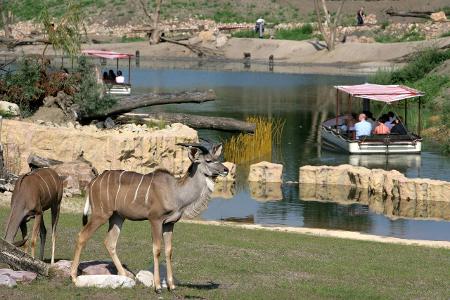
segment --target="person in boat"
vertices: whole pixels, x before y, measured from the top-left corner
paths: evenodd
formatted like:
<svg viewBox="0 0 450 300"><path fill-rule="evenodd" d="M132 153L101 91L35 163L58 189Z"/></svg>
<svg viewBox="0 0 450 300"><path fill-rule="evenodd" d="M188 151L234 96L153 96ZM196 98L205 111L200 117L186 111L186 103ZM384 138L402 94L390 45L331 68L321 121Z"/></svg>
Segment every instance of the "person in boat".
<svg viewBox="0 0 450 300"><path fill-rule="evenodd" d="M367 117L366 121L367 120L370 124L371 122L372 127L372 131L377 125L375 119L374 120L372 112L368 111L363 111L363 112Z"/></svg>
<svg viewBox="0 0 450 300"><path fill-rule="evenodd" d="M396 120L396 117L394 113L395 112L389 111L385 117L386 119L385 125L390 129L395 125L394 121Z"/></svg>
<svg viewBox="0 0 450 300"><path fill-rule="evenodd" d="M102 76L103 81L108 81L109 79L108 72L104 71L103 74L103 78Z"/></svg>
<svg viewBox="0 0 450 300"><path fill-rule="evenodd" d="M390 131L391 134L407 135L407 131L400 117L397 117L394 121L394 125Z"/></svg>
<svg viewBox="0 0 450 300"><path fill-rule="evenodd" d="M125 81L125 79L123 75L122 76L122 71L120 70L118 70L116 78L115 77L115 82L121 84L123 84Z"/></svg>
<svg viewBox="0 0 450 300"><path fill-rule="evenodd" d="M110 81L115 81L116 75L112 69L110 69L108 75Z"/></svg>
<svg viewBox="0 0 450 300"><path fill-rule="evenodd" d="M366 120L367 118L367 116L363 113L361 113L358 118L359 120L360 121L355 124L356 139L360 139L361 137L368 136L371 134L372 129L372 125Z"/></svg>
<svg viewBox="0 0 450 300"><path fill-rule="evenodd" d="M389 134L390 132L390 131L389 127L385 124L387 120L387 115L383 115L378 119L378 123L377 127L373 130L373 134Z"/></svg>

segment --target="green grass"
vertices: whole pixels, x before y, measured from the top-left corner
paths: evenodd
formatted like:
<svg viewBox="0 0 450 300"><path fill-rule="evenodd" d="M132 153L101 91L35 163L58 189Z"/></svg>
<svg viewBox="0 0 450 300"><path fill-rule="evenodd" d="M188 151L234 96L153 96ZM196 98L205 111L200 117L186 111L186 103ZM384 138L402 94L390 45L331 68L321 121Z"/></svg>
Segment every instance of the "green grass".
<svg viewBox="0 0 450 300"><path fill-rule="evenodd" d="M319 299L325 298L342 299L356 298L389 299L445 299L449 294L450 250L398 245L309 236L299 234L180 223L175 226L174 237L174 275L182 283L174 293L164 291L162 297L168 299L196 298L219 299ZM69 280L55 280L40 279L33 283L12 289L0 288L0 294L3 298L16 299L131 299L158 298L150 289L139 286L133 289L113 290L75 288ZM118 243L118 254L124 264L134 271L149 268L152 260L149 222L136 222L126 221ZM59 222L56 253L57 259L72 259L75 237L81 227L81 215L62 214ZM88 243L81 260L98 259L110 259L103 245L106 226L102 226ZM8 209L0 209L0 217L5 220ZM50 253L47 246L46 257Z"/></svg>
<svg viewBox="0 0 450 300"><path fill-rule="evenodd" d="M403 42L420 41L425 40L425 36L424 34L414 30L411 30L401 35L391 34L381 33L374 36L375 41L379 43L394 43Z"/></svg>
<svg viewBox="0 0 450 300"><path fill-rule="evenodd" d="M442 37L449 37L450 35L450 31L443 33L439 36Z"/></svg>
<svg viewBox="0 0 450 300"><path fill-rule="evenodd" d="M312 38L313 30L313 26L308 23L299 28L289 29L281 29L276 31L275 35L275 39L292 40L305 40L310 39Z"/></svg>
<svg viewBox="0 0 450 300"><path fill-rule="evenodd" d="M123 37L122 35L121 42L123 43L136 42L140 42L145 41L148 39L141 37L129 37L125 35Z"/></svg>

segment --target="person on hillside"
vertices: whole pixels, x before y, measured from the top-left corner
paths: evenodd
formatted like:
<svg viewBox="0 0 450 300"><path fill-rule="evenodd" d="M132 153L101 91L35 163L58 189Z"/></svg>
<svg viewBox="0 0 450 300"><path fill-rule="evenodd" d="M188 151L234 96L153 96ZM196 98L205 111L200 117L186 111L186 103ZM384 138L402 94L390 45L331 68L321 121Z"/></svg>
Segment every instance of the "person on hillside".
<svg viewBox="0 0 450 300"><path fill-rule="evenodd" d="M365 16L364 9L362 6L357 12L356 18L357 20L357 25L360 26L364 25L364 20Z"/></svg>
<svg viewBox="0 0 450 300"><path fill-rule="evenodd" d="M264 30L265 20L261 17L256 21L255 30L257 34L258 32L259 38L263 38L264 36Z"/></svg>
<svg viewBox="0 0 450 300"><path fill-rule="evenodd" d="M390 132L390 131L389 127L385 125L385 123L387 120L386 116L384 115L378 119L378 124L376 128L373 131L374 134L389 134Z"/></svg>
<svg viewBox="0 0 450 300"><path fill-rule="evenodd" d="M366 119L367 119L367 116L363 113L362 112L359 116L359 123L358 121L355 125L356 139L360 139L361 137L368 136L371 134L372 126Z"/></svg>
<svg viewBox="0 0 450 300"><path fill-rule="evenodd" d="M116 83L117 83L121 84L125 82L125 79L123 75L122 76L122 71L120 70L118 70L117 75L115 79Z"/></svg>
<svg viewBox="0 0 450 300"><path fill-rule="evenodd" d="M394 121L394 125L390 131L391 134L407 135L407 131L400 117L397 117Z"/></svg>

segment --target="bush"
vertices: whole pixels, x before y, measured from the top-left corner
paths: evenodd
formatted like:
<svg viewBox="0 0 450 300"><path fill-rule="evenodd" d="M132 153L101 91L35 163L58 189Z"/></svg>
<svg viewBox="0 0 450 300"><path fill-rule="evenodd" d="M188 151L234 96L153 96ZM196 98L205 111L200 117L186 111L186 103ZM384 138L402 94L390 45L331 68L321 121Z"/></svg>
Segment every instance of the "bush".
<svg viewBox="0 0 450 300"><path fill-rule="evenodd" d="M425 40L425 35L415 30L412 30L407 32L402 35L386 34L379 34L374 37L375 41L381 43L392 43L403 42L418 41Z"/></svg>
<svg viewBox="0 0 450 300"><path fill-rule="evenodd" d="M116 104L117 100L113 97L107 94L103 93L102 85L97 83L97 80L95 72L92 66L88 65L85 57L81 57L79 63L78 72L83 75L81 76L79 90L74 96L74 102L79 106L79 110L82 115L90 115L96 113L100 113L104 112L111 107Z"/></svg>
<svg viewBox="0 0 450 300"><path fill-rule="evenodd" d="M231 36L235 38L256 38L258 37L258 33L257 33L253 30L240 30L232 33Z"/></svg>
<svg viewBox="0 0 450 300"><path fill-rule="evenodd" d="M30 116L42 103L42 98L45 92L40 85L41 77L45 73L41 71L42 67L37 58L23 58L18 61L16 70L5 75L1 85L1 92L3 95L3 100L15 103L19 106L23 116Z"/></svg>

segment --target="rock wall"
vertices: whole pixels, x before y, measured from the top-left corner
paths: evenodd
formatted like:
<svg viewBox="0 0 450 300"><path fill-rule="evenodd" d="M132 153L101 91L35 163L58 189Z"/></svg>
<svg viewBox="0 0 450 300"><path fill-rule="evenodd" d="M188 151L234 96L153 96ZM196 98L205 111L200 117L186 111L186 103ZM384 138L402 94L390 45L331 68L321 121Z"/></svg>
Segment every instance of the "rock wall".
<svg viewBox="0 0 450 300"><path fill-rule="evenodd" d="M370 195L374 194L383 196L384 199L388 198L399 199L402 201L433 201L450 202L450 182L429 179L417 178L407 178L402 174L396 170L388 171L377 169L370 169L349 165L342 165L338 166L306 166L300 167L299 174L299 184L330 185L339 185L350 186L355 188L368 190Z"/></svg>
<svg viewBox="0 0 450 300"><path fill-rule="evenodd" d="M14 173L23 173L29 171L27 160L28 156L33 153L42 157L50 158L66 162L73 161L84 151L84 158L91 162L99 172L109 169L122 169L144 173L149 172L158 167L162 167L178 175L185 172L190 163L188 158L186 149L176 145L176 143L198 141L197 131L181 124L173 124L165 129L159 130L129 124L125 126L110 130L98 129L94 126L80 126L75 127L69 123L67 127L54 126L11 120L3 120L1 131L1 136L7 168Z"/></svg>

